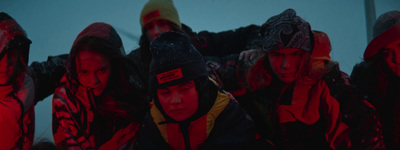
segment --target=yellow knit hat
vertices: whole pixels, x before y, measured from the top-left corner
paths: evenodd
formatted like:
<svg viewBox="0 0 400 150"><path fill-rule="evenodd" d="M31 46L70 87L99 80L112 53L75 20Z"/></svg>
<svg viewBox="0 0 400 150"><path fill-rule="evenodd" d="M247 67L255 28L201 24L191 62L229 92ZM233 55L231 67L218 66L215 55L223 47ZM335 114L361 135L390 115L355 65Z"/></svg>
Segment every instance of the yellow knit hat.
<svg viewBox="0 0 400 150"><path fill-rule="evenodd" d="M181 22L180 22L178 13L172 1L173 0L149 0L144 6L141 12L140 19L141 26L142 28L148 23L154 20L163 19L171 22L177 25L181 28Z"/></svg>

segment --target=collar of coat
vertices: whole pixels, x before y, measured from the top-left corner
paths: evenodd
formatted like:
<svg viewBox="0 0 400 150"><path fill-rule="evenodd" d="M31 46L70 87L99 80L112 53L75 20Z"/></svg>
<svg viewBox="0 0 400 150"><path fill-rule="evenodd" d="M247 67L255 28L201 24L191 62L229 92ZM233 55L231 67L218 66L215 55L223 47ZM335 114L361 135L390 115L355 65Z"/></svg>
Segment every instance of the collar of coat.
<svg viewBox="0 0 400 150"><path fill-rule="evenodd" d="M188 129L189 131L190 142L192 147L192 149L196 149L200 147L202 143L206 140L212 130L214 126L215 121L220 114L225 108L228 104L231 99L229 95L225 93L219 91L215 102L213 106L207 114L203 116L198 119L191 122ZM152 117L154 122L157 126L164 140L174 149L178 149L182 148L185 149L184 144L182 132L180 132L179 123L168 123L158 124L161 122L165 122L166 120L158 108L154 104L154 99L150 106L150 113Z"/></svg>

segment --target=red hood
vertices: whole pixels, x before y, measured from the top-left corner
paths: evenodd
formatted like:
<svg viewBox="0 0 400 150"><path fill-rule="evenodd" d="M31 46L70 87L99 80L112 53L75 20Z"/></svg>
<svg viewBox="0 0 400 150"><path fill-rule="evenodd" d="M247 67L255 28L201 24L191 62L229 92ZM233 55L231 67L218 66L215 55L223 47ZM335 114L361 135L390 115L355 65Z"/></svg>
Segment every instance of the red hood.
<svg viewBox="0 0 400 150"><path fill-rule="evenodd" d="M0 12L0 57L9 47L25 45L28 46L32 42L28 39L26 34L19 24L12 18L7 14L3 12ZM29 47L22 49L23 58L26 64L28 62L29 54Z"/></svg>
<svg viewBox="0 0 400 150"><path fill-rule="evenodd" d="M110 25L105 23L99 22L97 22L90 25L80 32L76 38L71 49L69 56L68 63L67 62L68 81L72 83L70 87L71 88L75 88L79 85L75 71L75 59L77 54L79 50L79 45L83 44L83 45L87 43L88 40L93 39L104 45L111 46L110 51L107 51L107 56L112 57L116 57L123 56L126 54L125 53L122 42L118 34L114 28ZM77 89L71 89L74 91ZM97 46L101 46L103 45L99 45Z"/></svg>
<svg viewBox="0 0 400 150"><path fill-rule="evenodd" d="M111 45L119 50L117 53L122 53L120 54L125 55L125 53L122 42L118 34L114 28L110 25L105 23L99 22L97 22L92 24L87 27L82 31L79 34L75 40L73 44L72 49L73 50L76 45L87 38L97 38L102 39L110 43Z"/></svg>
<svg viewBox="0 0 400 150"><path fill-rule="evenodd" d="M311 55L311 58L319 60L325 60L330 61L331 59L330 55L331 49L331 44L328 36L326 33L317 31L313 31L315 41L314 42L314 49Z"/></svg>

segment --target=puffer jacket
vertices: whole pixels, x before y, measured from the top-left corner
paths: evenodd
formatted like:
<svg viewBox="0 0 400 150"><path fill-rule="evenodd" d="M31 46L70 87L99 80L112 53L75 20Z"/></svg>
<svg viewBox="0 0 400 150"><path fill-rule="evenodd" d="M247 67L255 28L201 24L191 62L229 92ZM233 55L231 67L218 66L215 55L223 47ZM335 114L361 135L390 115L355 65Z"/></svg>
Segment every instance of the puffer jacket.
<svg viewBox="0 0 400 150"><path fill-rule="evenodd" d="M265 57L261 57L253 66L247 64L242 61L237 60L238 55L233 55L217 59L216 57L210 59L206 62L209 67L210 73L221 79L219 81L223 82L225 86L235 88L228 90L233 92L240 103L247 111L254 120L257 131L258 137L255 148L259 147L281 149L335 149L348 148L350 145L349 132L349 128L342 120L342 115L340 111L339 102L330 94L330 90L324 81L321 80L313 84L294 84L279 97L276 84L270 82L264 79L270 78L263 64ZM257 72L248 72L250 67L256 68ZM245 84L241 84L246 77L250 79ZM228 76L225 74L232 74Z"/></svg>
<svg viewBox="0 0 400 150"><path fill-rule="evenodd" d="M258 48L262 44L258 33L261 26L251 25L232 30L216 33L206 31L202 31L198 33L192 31L192 29L184 24L182 24L182 29L190 38L193 46L204 56L216 56L220 57L231 54L239 53L245 50ZM143 33L140 40L140 47L132 51L127 56L132 59L137 67L139 71L140 77L143 83L147 83L149 74L149 66L151 58L149 47L150 42L146 38Z"/></svg>
<svg viewBox="0 0 400 150"><path fill-rule="evenodd" d="M28 73L32 78L34 82L35 88L35 104L41 101L52 94L53 94L56 88L62 85L59 81L60 81L63 76L66 72L66 63L68 56L68 54L61 54L63 55L52 56L48 56L47 60L41 62L35 61L30 64L28 68Z"/></svg>
<svg viewBox="0 0 400 150"><path fill-rule="evenodd" d="M21 88L15 91L12 85L4 86L0 86L0 111L1 109L0 118L0 131L2 134L0 142L0 147L6 149L22 149L27 150L32 146L34 135L35 122L34 103L33 99L34 97L34 91L33 80L27 74L23 74L19 80L23 80Z"/></svg>
<svg viewBox="0 0 400 150"><path fill-rule="evenodd" d="M344 123L350 127L350 136L352 144L352 149L385 149L384 141L382 130L382 126L378 116L378 113L374 105L367 101L360 90L354 87L353 83L353 79L348 75L340 70L337 64L330 69L329 73L325 74L322 79L324 80L330 90L330 94L339 102L340 106L340 110L343 115L342 119Z"/></svg>
<svg viewBox="0 0 400 150"><path fill-rule="evenodd" d="M329 54L331 52L329 39L325 33L317 32L315 36L316 38L314 44L314 50L311 56L312 72L314 74L318 74L317 78L321 78L326 84L329 89L330 94L340 103L340 111L343 115L342 121L350 128L351 147L355 149L384 149L384 146L382 132L382 128L377 116L377 113L374 106L364 99L362 95L351 83L351 79L345 72L340 71L338 63L331 61ZM238 60L238 54L233 54L221 58L209 56L204 57L208 66L209 75L221 85L226 90L234 95L241 105L242 105L246 108L247 103L246 102L248 97L251 97L251 91L249 86L246 82L247 72L252 65L242 60Z"/></svg>
<svg viewBox="0 0 400 150"><path fill-rule="evenodd" d="M110 83L106 86L121 86L129 84L130 89L122 89L125 91L117 91L113 88L107 88L100 97L94 97L92 91L82 86L68 74L63 78L66 82L61 81L64 85L57 88L53 97L53 133L55 144L60 147L68 149L131 149L134 143L136 131L138 130L140 122L142 121L147 110L148 104L145 98L142 94L143 86L137 80L135 69L131 67L132 64L125 62L127 64L121 64L117 66L121 68L114 68L114 72L126 73L125 78L117 81L122 82L126 81L127 83ZM117 33L110 25L103 23L93 23L82 31L77 37L75 41L70 54L70 62L74 57L78 50L74 47L79 43L90 38L107 41L114 47L112 53L124 59L124 53L121 39Z"/></svg>
<svg viewBox="0 0 400 150"><path fill-rule="evenodd" d="M381 124L377 116L377 113L374 106L366 100L365 100L360 91L355 88L352 84L352 81L349 75L341 71L337 62L331 60L330 54L331 50L331 44L328 35L322 32L314 31L314 48L311 55L312 73L323 77L322 78L329 88L331 95L340 103L340 110L343 115L342 121L350 127L350 133L351 145L352 149L384 149L385 147L383 140Z"/></svg>
<svg viewBox="0 0 400 150"><path fill-rule="evenodd" d="M235 100L227 93L218 89L214 83L209 88L217 92L209 101L213 103L212 107L205 111L206 114L197 118L192 121L173 122L168 120L164 117L165 113L162 113L153 100L151 108L138 132L135 148L140 149L223 149L246 149L253 140L254 136L253 122Z"/></svg>
<svg viewBox="0 0 400 150"><path fill-rule="evenodd" d="M273 78L268 85L261 85L253 87L253 91L250 96L252 100L247 102L246 109L255 121L257 130L260 135L262 140L267 140L279 149L348 149L351 144L349 136L349 128L342 120L342 115L339 108L339 103L335 98L330 95L330 91L324 80L317 80L313 82L295 82L288 87L281 95L279 91L279 84L275 83L279 79ZM249 72L254 75L259 75L267 72L262 69L265 57L263 57L254 64L258 69ZM263 82L259 82L261 78L250 78L250 85L263 84Z"/></svg>
<svg viewBox="0 0 400 150"><path fill-rule="evenodd" d="M354 66L351 77L356 88L361 91L363 96L371 103L375 106L378 114L378 117L382 124L383 134L385 145L387 149L400 149L400 97L399 93L400 87L400 78L389 71L384 69L384 67L381 67L379 61L375 59L367 61L364 61Z"/></svg>
<svg viewBox="0 0 400 150"><path fill-rule="evenodd" d="M27 37L25 33L18 23L6 13L0 12L0 54L2 59L5 53L11 50L17 50L21 55L14 67L18 69L12 76L9 84L1 85L0 88L0 132L2 133L0 137L0 145L1 149L21 149L28 150L32 145L34 134L34 103L35 89L32 78L26 73L26 68L20 66L26 66L28 60L29 50L29 45L31 42Z"/></svg>

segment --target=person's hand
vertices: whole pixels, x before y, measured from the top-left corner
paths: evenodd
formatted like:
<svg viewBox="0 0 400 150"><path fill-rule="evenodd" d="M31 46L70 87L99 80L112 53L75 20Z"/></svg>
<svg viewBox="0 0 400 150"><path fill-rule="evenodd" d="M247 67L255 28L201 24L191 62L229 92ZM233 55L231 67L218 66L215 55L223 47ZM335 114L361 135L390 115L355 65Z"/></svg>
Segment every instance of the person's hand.
<svg viewBox="0 0 400 150"><path fill-rule="evenodd" d="M253 63L260 55L261 54L259 49L252 49L243 51L239 54L239 58L237 59L242 60L247 63L253 64Z"/></svg>

